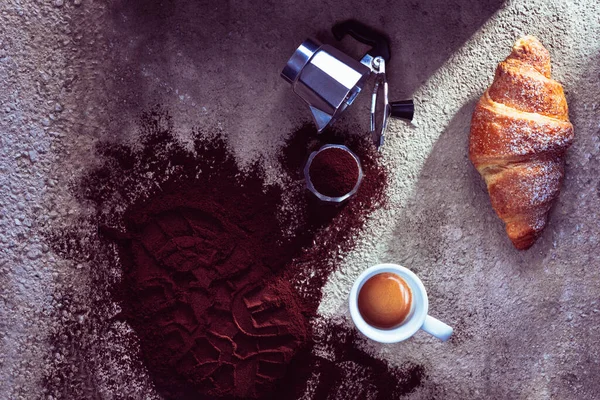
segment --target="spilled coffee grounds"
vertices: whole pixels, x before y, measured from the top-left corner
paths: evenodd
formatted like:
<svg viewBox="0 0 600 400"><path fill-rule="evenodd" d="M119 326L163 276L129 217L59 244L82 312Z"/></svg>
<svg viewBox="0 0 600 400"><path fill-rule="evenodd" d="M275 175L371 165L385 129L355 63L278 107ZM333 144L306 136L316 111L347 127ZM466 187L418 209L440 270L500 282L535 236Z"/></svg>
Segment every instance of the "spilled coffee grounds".
<svg viewBox="0 0 600 400"><path fill-rule="evenodd" d="M142 206L126 214L125 218L129 240L121 246L122 258L130 260L131 264L124 277L128 321L140 335L147 366L153 373L157 386L163 389L168 398L192 398L198 394L220 397L227 395L251 398L259 397L272 390L275 382L285 373L285 367L306 339L306 323L297 300L288 282L277 278L277 273L295 249L279 240L275 215L277 194L270 191L265 192L248 178L238 182L233 180L183 187L153 198Z"/></svg>
<svg viewBox="0 0 600 400"><path fill-rule="evenodd" d="M108 251L115 244L118 257L88 255L88 261L111 259L122 272L121 284L112 291L123 311L118 318L130 324L139 340L140 356L157 390L166 399L215 399L234 398L293 399L297 398L324 399L368 398L391 399L410 392L420 385L425 374L421 366L409 364L394 369L358 349L361 339L343 323L321 322L314 318L327 277L335 268L333 253L352 247L351 235L364 224L365 215L381 204L386 174L378 164L377 155L360 139L337 133L317 136L312 126L301 127L290 138L280 160L291 181L298 180L307 154L327 141L347 144L363 161L365 179L355 198L340 207L330 207L319 202L301 186L265 186L261 168L256 164L246 171L240 171L222 139L195 132L193 150L185 149L175 137L169 115L158 108L141 117L141 149L106 143L98 147L105 164L87 174L78 189L81 200L93 202L98 214L88 223L99 225L98 248L85 251ZM73 362L81 363L81 349L93 348L94 339L60 332L54 337L54 346L73 350ZM59 368L48 377L48 392L58 398L82 398L82 392L71 387ZM54 233L54 249L69 257L78 253L76 229ZM296 206L298 222L293 235L288 234L280 208L285 196ZM105 331L112 322L96 318L88 318L101 326L88 327L89 335ZM104 289L103 264L97 264L97 288ZM118 211L125 203L125 212Z"/></svg>
<svg viewBox="0 0 600 400"><path fill-rule="evenodd" d="M359 176L359 171L358 166L354 158L346 151L342 149L332 147L324 149L317 154L312 161L309 170L310 179L315 189L322 194L331 197L340 197L345 195L351 191L357 183Z"/></svg>

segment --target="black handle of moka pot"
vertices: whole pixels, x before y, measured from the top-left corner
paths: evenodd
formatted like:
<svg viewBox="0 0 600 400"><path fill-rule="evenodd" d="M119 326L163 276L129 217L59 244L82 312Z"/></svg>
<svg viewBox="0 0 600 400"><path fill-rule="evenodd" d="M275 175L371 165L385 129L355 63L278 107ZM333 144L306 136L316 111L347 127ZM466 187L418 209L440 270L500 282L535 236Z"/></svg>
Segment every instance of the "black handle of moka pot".
<svg viewBox="0 0 600 400"><path fill-rule="evenodd" d="M391 57L389 41L388 37L384 34L356 20L347 20L336 24L332 28L332 32L334 36L338 41L343 39L348 34L356 40L367 45L371 46L371 50L366 53L370 55L374 58L380 56L388 63Z"/></svg>
<svg viewBox="0 0 600 400"><path fill-rule="evenodd" d="M347 33L357 41L371 46L371 50L366 53L374 58L380 56L385 60L386 66L389 62L391 57L390 44L388 36L356 20L351 19L335 24L332 28L332 33L337 40L342 40ZM414 105L413 100L401 100L403 101L390 102L390 116L410 121L412 121L414 113Z"/></svg>
<svg viewBox="0 0 600 400"><path fill-rule="evenodd" d="M390 114L392 117L404 119L410 121L412 121L414 113L414 104L413 100L403 100L401 101L389 102L390 108Z"/></svg>

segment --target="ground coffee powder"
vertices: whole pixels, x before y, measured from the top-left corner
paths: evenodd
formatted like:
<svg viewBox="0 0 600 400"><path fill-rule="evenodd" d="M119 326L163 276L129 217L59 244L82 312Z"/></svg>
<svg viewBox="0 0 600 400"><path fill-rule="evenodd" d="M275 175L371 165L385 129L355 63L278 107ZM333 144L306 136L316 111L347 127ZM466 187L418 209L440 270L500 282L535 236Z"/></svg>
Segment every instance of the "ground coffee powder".
<svg viewBox="0 0 600 400"><path fill-rule="evenodd" d="M342 149L331 147L320 151L312 160L309 170L310 179L315 189L322 194L331 197L340 197L345 195L351 191L357 183L359 175L359 170L355 159L346 151Z"/></svg>
<svg viewBox="0 0 600 400"><path fill-rule="evenodd" d="M307 155L325 142L345 143L362 158L366 177L354 199L340 207L326 207L301 186L284 184L286 190L272 186L265 187L261 170L256 164L242 173L221 139L195 132L193 151L184 148L174 136L172 123L167 113L157 108L141 117L140 149L105 142L98 149L104 164L88 173L76 188L82 201L92 201L98 213L86 223L100 228L96 239L82 238L77 227L51 233L53 249L69 258L100 262L94 266L96 297L101 298L114 273L99 261L110 260L123 272L120 284L111 293L124 310L118 317L134 328L141 351L140 357L158 390L166 399L233 398L295 399L304 396L311 399L355 398L357 392L376 399L397 398L419 386L425 374L421 366L409 364L393 369L358 349L361 339L343 323L320 323L310 327L321 297L321 288L335 267L335 253L352 247L352 233L361 227L367 214L381 204L386 174L378 165L377 154L360 139L337 133L316 136L313 126L303 126L292 135L282 153L281 162L291 182L298 182ZM89 322L75 338L68 327L54 336L54 346L64 354L73 355L51 369L47 380L49 393L58 398L89 398L91 387L84 390L73 383L94 381L94 371L82 367L83 379L66 372L65 367L95 358L112 357L103 349L93 347L114 322L100 314L87 316ZM286 201L294 205L298 219L294 235L284 234L285 218L279 206ZM359 391L351 384L361 381ZM329 340L345 336L349 340ZM125 204L125 212L118 211Z"/></svg>
<svg viewBox="0 0 600 400"><path fill-rule="evenodd" d="M153 198L142 206L131 211L125 217L129 239L120 248L122 257L131 263L124 276L124 288L127 319L140 336L147 367L151 370L157 384L169 398L193 398L200 394L218 397L229 395L245 398L256 398L272 391L276 380L285 374L285 368L306 338L306 324L289 282L277 278L277 272L284 267L292 249L279 239L274 204L278 194L268 191L264 193L245 178L234 187L235 180L216 182L210 186L195 184Z"/></svg>

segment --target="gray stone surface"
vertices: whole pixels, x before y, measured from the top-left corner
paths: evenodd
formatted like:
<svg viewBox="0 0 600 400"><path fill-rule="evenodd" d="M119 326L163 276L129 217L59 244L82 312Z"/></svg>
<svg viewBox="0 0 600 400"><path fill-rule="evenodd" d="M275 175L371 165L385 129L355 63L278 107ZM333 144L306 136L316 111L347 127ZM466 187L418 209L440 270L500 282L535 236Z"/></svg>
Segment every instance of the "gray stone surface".
<svg viewBox="0 0 600 400"><path fill-rule="evenodd" d="M66 187L85 168L95 163L92 149L97 140L135 141L138 114L158 102L171 111L183 141L192 126L224 131L241 164L261 157L274 182L280 170L275 157L288 133L310 116L278 74L294 48L308 36L335 44L328 30L333 23L353 16L390 34L393 55L389 78L391 99L415 98L417 108L414 123L392 122L383 155L390 173L389 206L374 213L359 238L357 248L341 259L339 269L328 282L320 311L324 317L347 316L346 300L351 284L364 268L379 262L398 262L418 272L429 291L431 313L455 327L455 337L445 344L420 333L408 342L392 345L367 344L369 351L397 365L410 360L425 365L429 378L408 399L600 399L600 341L600 242L600 168L597 160L600 154L600 6L596 0L564 1L353 1L207 2L173 0L160 2L114 0L110 2L9 0L0 3L0 311L0 399L43 398L42 378L64 355L50 353L49 337L65 321L85 321L90 273L88 266L59 259L43 242L42 233L51 226L55 229L90 211L72 198ZM508 54L513 42L523 34L535 34L549 49L553 62L553 77L564 84L577 139L569 151L565 184L539 243L526 252L514 251L490 205L484 183L468 161L466 152L470 117L476 100L490 83L496 64ZM87 369L86 398L155 398L144 376L134 375L135 363L116 372L113 361L92 360L81 353L79 368ZM363 95L338 124L367 128L368 96ZM122 325L102 341L125 354L129 344L118 339L130 330ZM337 45L357 57L366 49L347 38Z"/></svg>

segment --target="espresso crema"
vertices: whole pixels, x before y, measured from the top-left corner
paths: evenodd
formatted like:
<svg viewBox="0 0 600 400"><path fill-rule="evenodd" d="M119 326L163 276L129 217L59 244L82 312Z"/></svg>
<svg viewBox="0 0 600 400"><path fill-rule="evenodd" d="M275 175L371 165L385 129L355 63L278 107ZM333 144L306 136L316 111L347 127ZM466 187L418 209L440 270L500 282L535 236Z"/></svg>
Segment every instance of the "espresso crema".
<svg viewBox="0 0 600 400"><path fill-rule="evenodd" d="M395 273L385 272L373 276L366 281L360 290L358 296L358 308L361 315L368 324L379 329L392 329L402 324L410 313L412 304L412 293L409 286L405 280Z"/></svg>

